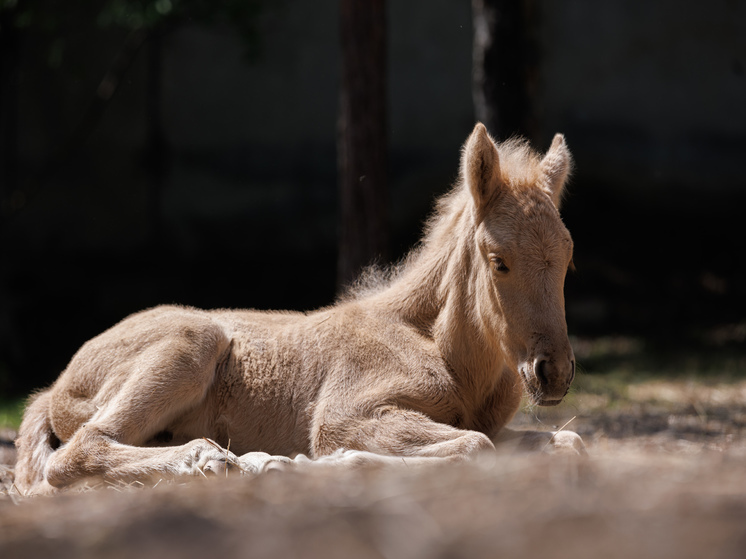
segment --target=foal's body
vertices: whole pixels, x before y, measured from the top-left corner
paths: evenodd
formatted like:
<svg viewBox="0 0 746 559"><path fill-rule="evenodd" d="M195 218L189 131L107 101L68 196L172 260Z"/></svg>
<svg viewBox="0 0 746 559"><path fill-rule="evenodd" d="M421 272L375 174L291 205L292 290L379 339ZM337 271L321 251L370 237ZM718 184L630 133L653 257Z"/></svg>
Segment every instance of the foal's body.
<svg viewBox="0 0 746 559"><path fill-rule="evenodd" d="M525 386L535 403L551 405L560 402L574 377L574 363L566 332L562 289L573 246L556 210L571 160L560 135L541 160L521 145L503 146L501 153L479 124L464 148L461 184L442 201L421 248L413 254L395 279L369 292L309 314L160 307L133 315L84 345L55 384L32 401L21 426L16 482L23 491L45 492L91 477L118 480L140 480L193 474L223 465L226 453L203 439L209 438L241 457L233 459L245 470L259 471L298 453L352 463L390 456L459 459L488 448L517 410ZM578 437L559 437L554 442L582 448Z"/></svg>

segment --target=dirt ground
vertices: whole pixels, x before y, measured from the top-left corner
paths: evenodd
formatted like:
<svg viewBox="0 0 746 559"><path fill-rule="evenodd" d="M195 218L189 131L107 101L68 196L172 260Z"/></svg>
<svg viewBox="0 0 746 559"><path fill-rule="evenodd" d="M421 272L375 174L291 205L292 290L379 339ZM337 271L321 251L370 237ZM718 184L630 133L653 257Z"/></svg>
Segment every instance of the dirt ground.
<svg viewBox="0 0 746 559"><path fill-rule="evenodd" d="M416 469L399 468L270 473L259 477L198 480L187 484L161 483L154 488L114 486L65 493L49 498L23 498L12 488L12 464L0 468L0 557L120 558L265 557L449 559L506 557L607 558L746 558L746 382L708 383L657 380L627 386L624 398L615 398L612 386L596 387L591 380L558 409L527 409L516 422L517 427L548 429L571 421L567 427L582 434L588 445L589 457L517 453L508 448L473 463Z"/></svg>

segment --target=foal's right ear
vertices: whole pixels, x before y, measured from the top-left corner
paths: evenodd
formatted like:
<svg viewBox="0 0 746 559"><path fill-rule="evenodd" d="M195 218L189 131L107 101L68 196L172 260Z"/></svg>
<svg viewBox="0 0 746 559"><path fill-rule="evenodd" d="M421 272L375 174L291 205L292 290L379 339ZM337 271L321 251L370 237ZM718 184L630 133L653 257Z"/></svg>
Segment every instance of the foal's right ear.
<svg viewBox="0 0 746 559"><path fill-rule="evenodd" d="M557 209L559 209L565 185L572 168L572 158L564 138L563 134L555 134L550 148L540 163L541 178L540 183L541 188L550 195Z"/></svg>
<svg viewBox="0 0 746 559"><path fill-rule="evenodd" d="M490 137L483 123L478 123L464 145L461 162L461 174L473 197L479 218L489 202L497 191L500 183L500 168L498 151L494 142Z"/></svg>

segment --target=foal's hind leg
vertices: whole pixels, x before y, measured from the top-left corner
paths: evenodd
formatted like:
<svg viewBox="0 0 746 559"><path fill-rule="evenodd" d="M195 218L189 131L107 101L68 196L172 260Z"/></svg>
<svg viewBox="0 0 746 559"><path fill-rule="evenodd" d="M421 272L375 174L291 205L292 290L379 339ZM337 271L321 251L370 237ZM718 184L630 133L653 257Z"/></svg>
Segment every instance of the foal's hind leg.
<svg viewBox="0 0 746 559"><path fill-rule="evenodd" d="M193 433L195 439L181 446L167 447L142 447L186 413L199 414L205 405L205 397L214 380L218 360L228 351L229 341L221 330L209 321L198 325L191 318L188 326L173 328L173 333L132 357L127 363L128 371L120 387L111 393L106 401L98 403L98 409L87 423L78 428L70 440L50 456L45 469L45 477L51 485L60 488L85 478L93 477L114 481L139 481L199 474L209 464L226 460L226 452L197 437L214 436L211 432ZM204 429L211 429L208 418Z"/></svg>

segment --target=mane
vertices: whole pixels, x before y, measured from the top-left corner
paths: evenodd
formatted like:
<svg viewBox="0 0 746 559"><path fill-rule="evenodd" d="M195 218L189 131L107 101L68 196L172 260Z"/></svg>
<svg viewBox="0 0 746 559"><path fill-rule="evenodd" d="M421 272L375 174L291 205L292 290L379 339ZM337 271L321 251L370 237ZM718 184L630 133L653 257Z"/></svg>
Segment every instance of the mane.
<svg viewBox="0 0 746 559"><path fill-rule="evenodd" d="M336 301L343 302L363 299L381 292L388 288L404 275L420 258L429 246L439 242L444 229L448 227L449 218L465 206L470 196L464 185L464 180L461 175L450 190L436 199L434 210L425 222L422 238L400 261L389 265L373 264L365 268L356 279L342 292ZM513 137L497 145L499 156L501 177L504 183L512 188L528 188L535 184L540 174L541 156L531 148L527 140L520 137Z"/></svg>
<svg viewBox="0 0 746 559"><path fill-rule="evenodd" d="M383 265L376 263L370 265L363 269L357 278L350 284L345 287L343 292L337 298L337 302L341 303L355 300L359 300L378 293L389 287L400 275L406 264L408 257L407 255L402 261L387 265Z"/></svg>
<svg viewBox="0 0 746 559"><path fill-rule="evenodd" d="M346 302L363 299L377 294L389 288L409 270L432 243L434 238L438 236L436 232L440 224L444 223L453 212L454 201L463 190L461 181L459 181L449 191L436 199L435 208L425 222L422 237L406 255L397 262L386 265L375 263L363 269L359 276L338 296L337 302Z"/></svg>
<svg viewBox="0 0 746 559"><path fill-rule="evenodd" d="M521 137L512 137L504 142L497 144L501 176L504 183L513 187L528 187L535 184L541 173L541 155L531 148L527 140Z"/></svg>

